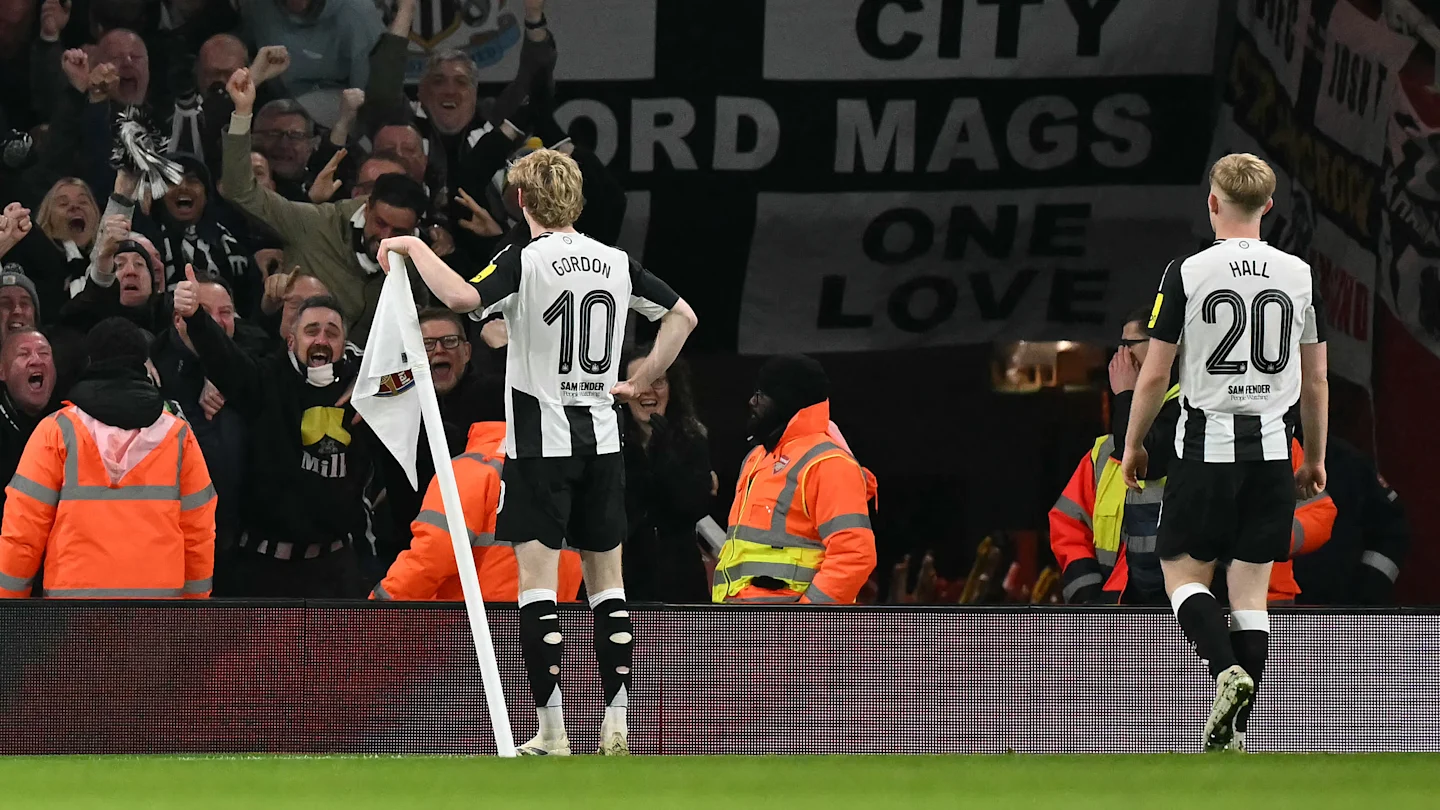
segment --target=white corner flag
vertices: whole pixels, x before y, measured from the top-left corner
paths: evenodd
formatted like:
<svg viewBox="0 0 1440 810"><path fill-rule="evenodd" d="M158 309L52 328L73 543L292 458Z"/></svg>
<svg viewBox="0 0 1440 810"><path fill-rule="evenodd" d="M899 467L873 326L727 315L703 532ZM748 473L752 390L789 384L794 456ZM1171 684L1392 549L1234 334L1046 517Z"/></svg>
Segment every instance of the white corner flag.
<svg viewBox="0 0 1440 810"><path fill-rule="evenodd" d="M354 408L404 468L412 485L418 488L415 467L420 428L423 420L452 542L498 752L501 757L514 757L516 753L487 619L460 498L449 454L404 258L391 253L391 270L385 279L352 397Z"/></svg>

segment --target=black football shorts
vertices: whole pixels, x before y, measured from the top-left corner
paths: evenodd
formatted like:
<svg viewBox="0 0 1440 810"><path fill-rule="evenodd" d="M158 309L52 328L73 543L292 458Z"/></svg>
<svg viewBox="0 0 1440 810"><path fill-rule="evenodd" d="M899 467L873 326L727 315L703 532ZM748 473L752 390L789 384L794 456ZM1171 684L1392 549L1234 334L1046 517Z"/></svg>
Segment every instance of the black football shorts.
<svg viewBox="0 0 1440 810"><path fill-rule="evenodd" d="M539 540L550 548L559 550L564 546L583 551L602 552L619 547L627 531L624 497L624 464L621 452L594 456L506 459L502 471L502 490L496 526L496 541L513 544Z"/></svg>
<svg viewBox="0 0 1440 810"><path fill-rule="evenodd" d="M1187 555L1201 561L1230 560L1260 563L1287 560L1296 504L1295 481L1290 461L1255 461L1216 463L1177 459L1170 462L1158 528L1157 551L1163 560Z"/></svg>

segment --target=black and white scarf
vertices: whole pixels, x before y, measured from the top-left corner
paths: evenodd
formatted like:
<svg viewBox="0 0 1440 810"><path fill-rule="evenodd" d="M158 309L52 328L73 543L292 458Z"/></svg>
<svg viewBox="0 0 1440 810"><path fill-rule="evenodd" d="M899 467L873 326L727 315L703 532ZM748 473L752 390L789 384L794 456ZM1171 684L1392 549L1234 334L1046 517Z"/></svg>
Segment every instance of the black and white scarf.
<svg viewBox="0 0 1440 810"><path fill-rule="evenodd" d="M203 100L199 92L191 91L176 101L172 119L169 146L172 151L189 153L198 157L202 162L206 160L202 133L204 128L203 107Z"/></svg>
<svg viewBox="0 0 1440 810"><path fill-rule="evenodd" d="M199 277L223 278L234 287L249 268L249 259L241 247L238 239L222 224L217 221L202 220L197 224L183 225L173 223L167 225L162 236L162 255L166 268L166 288L171 289L185 278L185 264L193 265Z"/></svg>

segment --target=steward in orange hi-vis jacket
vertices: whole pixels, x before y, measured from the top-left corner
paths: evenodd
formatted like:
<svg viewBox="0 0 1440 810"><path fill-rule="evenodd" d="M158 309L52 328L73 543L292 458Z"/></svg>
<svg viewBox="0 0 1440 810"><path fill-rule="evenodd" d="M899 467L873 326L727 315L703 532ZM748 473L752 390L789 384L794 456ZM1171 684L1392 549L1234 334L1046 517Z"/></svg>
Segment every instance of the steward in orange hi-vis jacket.
<svg viewBox="0 0 1440 810"><path fill-rule="evenodd" d="M144 370L147 342L137 326L115 317L96 325L87 340L91 363L74 387L66 407L41 422L29 440L9 487L0 534L0 598L30 596L32 580L44 560L44 596L78 598L203 598L209 596L214 560L215 494L199 445L186 422L165 412L163 398Z"/></svg>
<svg viewBox="0 0 1440 810"><path fill-rule="evenodd" d="M1049 516L1051 546L1064 575L1066 602L1120 603L1128 585L1127 552L1154 553L1158 511L1147 520L1137 518L1148 504L1159 505L1166 479L1149 480L1141 491L1127 490L1119 475L1119 463L1112 454L1114 439L1109 435L1098 438L1095 447L1083 458ZM1337 511L1328 493L1323 492L1311 499L1297 503L1292 530L1291 557L1316 551L1330 539ZM1293 562L1286 560L1273 564L1268 599L1272 605L1294 601L1301 591L1293 575ZM1291 451L1292 467L1298 469L1304 458L1300 443L1292 438Z"/></svg>
<svg viewBox="0 0 1440 810"><path fill-rule="evenodd" d="M471 425L465 454L456 457L452 463L483 597L489 602L515 602L518 598L518 567L512 547L494 544L494 532L501 491L501 471L504 460L505 422L496 422L478 422ZM371 599L409 601L460 601L464 599L438 480L432 479L425 495L421 511L412 524L413 538L409 549L399 555L384 578L371 592ZM576 601L581 579L581 567L578 553L566 549L561 554L558 595L561 601Z"/></svg>
<svg viewBox="0 0 1440 810"><path fill-rule="evenodd" d="M751 400L751 438L760 442L744 460L729 518L729 533L718 560L712 585L713 602L768 603L853 603L876 565L875 538L870 524L869 503L877 494L873 477L829 435L828 379L817 361L801 356L771 358L762 368L756 393Z"/></svg>

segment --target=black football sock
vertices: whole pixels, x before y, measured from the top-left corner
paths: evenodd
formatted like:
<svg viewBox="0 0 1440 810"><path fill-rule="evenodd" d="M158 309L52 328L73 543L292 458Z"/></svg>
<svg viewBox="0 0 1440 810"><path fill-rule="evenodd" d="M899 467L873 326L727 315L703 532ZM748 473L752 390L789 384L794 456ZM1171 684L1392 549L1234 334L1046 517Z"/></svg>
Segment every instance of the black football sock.
<svg viewBox="0 0 1440 810"><path fill-rule="evenodd" d="M1199 657L1208 662L1210 673L1213 678L1237 663L1224 614L1214 597L1207 587L1198 583L1190 583L1177 588L1171 597L1172 607L1183 630Z"/></svg>
<svg viewBox="0 0 1440 810"><path fill-rule="evenodd" d="M532 695L540 722L541 736L552 739L563 734L562 700L559 685L560 666L563 658L563 637L561 632L555 591L541 589L525 590L520 596L520 631L522 651Z"/></svg>
<svg viewBox="0 0 1440 810"><path fill-rule="evenodd" d="M607 719L623 720L627 706L633 659L633 625L629 616L623 588L603 590L590 597L595 623L594 633L596 657L605 700Z"/></svg>
<svg viewBox="0 0 1440 810"><path fill-rule="evenodd" d="M1232 611L1230 639L1238 662L1256 683L1256 696L1263 675L1268 656L1269 620L1267 611ZM1240 712L1236 717L1235 730L1243 732L1247 730L1249 718L1254 705L1254 697Z"/></svg>

